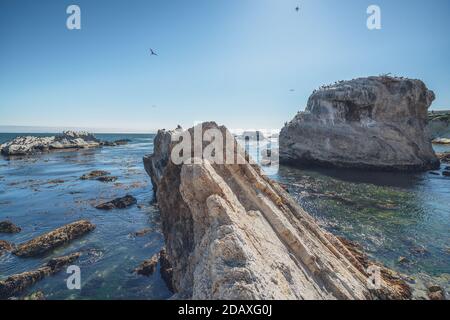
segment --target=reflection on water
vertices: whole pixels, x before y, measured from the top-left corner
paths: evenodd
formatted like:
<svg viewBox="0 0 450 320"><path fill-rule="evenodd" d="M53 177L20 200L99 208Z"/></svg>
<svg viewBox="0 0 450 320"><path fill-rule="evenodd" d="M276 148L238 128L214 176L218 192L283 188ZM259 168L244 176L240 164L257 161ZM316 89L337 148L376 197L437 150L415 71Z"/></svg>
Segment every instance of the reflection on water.
<svg viewBox="0 0 450 320"><path fill-rule="evenodd" d="M148 278L136 275L132 271L138 264L160 250L163 245L158 209L152 204L152 189L150 181L143 168L142 156L152 152L154 135L98 135L103 140L132 139L128 145L70 152L54 152L31 158L17 159L0 158L0 220L10 219L23 228L23 232L13 235L1 235L2 239L15 243L20 243L68 223L81 219L89 219L98 226L93 232L43 257L26 259L7 254L0 257L0 277L33 269L53 257L76 251L85 253L78 262L82 271L82 291L68 291L65 285L66 274L62 272L55 276L46 278L28 291L43 290L49 299L158 299L170 296L158 273ZM401 272L415 278L418 283L423 280L436 283L450 289L450 178L427 173L409 174L327 169L298 169L281 166L279 172L271 177L287 185L292 196L328 230L360 243L372 257ZM138 205L127 209L107 212L97 210L93 207L99 202L130 193L138 199ZM92 170L105 170L120 178L114 183L80 180L80 176ZM135 237L130 234L149 227L152 231L141 237ZM0 134L0 143L13 137ZM260 145L264 149L268 142L264 140Z"/></svg>

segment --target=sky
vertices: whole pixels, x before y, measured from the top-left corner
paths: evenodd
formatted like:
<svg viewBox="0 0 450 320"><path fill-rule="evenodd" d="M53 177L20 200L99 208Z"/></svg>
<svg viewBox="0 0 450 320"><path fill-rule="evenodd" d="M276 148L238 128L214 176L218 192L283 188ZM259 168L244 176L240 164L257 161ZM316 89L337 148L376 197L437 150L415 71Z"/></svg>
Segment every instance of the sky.
<svg viewBox="0 0 450 320"><path fill-rule="evenodd" d="M437 95L431 109L450 109L450 0L345 0L134 0L130 1L98 0L33 0L0 0L0 126L23 126L93 128L99 130L147 132L163 128L172 128L179 124L187 128L199 121L213 120L234 129L279 129L299 111L305 108L309 95L318 87L335 81L386 73L420 79ZM81 8L81 30L67 30L67 6L75 4ZM373 4L381 8L381 30L369 30L366 25L368 6ZM149 55L151 47L159 56Z"/></svg>

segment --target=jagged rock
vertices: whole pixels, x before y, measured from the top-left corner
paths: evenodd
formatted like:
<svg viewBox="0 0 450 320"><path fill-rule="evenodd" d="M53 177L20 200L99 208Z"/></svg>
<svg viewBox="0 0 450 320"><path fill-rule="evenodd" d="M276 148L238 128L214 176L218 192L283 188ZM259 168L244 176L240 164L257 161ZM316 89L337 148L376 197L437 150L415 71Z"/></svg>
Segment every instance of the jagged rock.
<svg viewBox="0 0 450 320"><path fill-rule="evenodd" d="M65 131L61 134L56 136L46 137L25 136L17 137L14 139L1 145L0 146L1 153L8 156L26 155L45 152L50 150L65 149L70 149L91 148L100 146L100 141L91 134L86 132Z"/></svg>
<svg viewBox="0 0 450 320"><path fill-rule="evenodd" d="M341 167L382 170L419 171L439 168L439 162L432 148L427 130L427 111L435 97L433 92L427 89L423 81L383 76L344 81L315 91L310 97L305 112L301 112L280 131L280 162L298 166L307 165Z"/></svg>
<svg viewBox="0 0 450 320"><path fill-rule="evenodd" d="M18 246L12 253L21 257L30 257L40 255L69 242L74 239L78 238L87 233L95 229L95 225L86 220L80 220L56 229L48 233L42 235Z"/></svg>
<svg viewBox="0 0 450 320"><path fill-rule="evenodd" d="M102 210L123 209L124 209L137 203L137 199L130 195L126 195L126 196L119 198L117 198L113 200L96 206L95 208Z"/></svg>
<svg viewBox="0 0 450 320"><path fill-rule="evenodd" d="M21 228L17 226L10 221L1 221L0 224L0 233L19 233L21 230Z"/></svg>
<svg viewBox="0 0 450 320"><path fill-rule="evenodd" d="M156 192L157 185L162 177L162 171L166 166L169 160L170 153L169 149L172 144L171 139L172 135L182 132L181 126L178 126L175 130L169 131L164 130L166 129L158 130L157 134L154 140L154 153L151 155L144 156L143 160L145 169L148 175L150 175L153 186L153 190Z"/></svg>
<svg viewBox="0 0 450 320"><path fill-rule="evenodd" d="M4 252L12 251L14 247L12 244L4 240L0 240L0 256L2 256Z"/></svg>
<svg viewBox="0 0 450 320"><path fill-rule="evenodd" d="M151 259L146 260L139 265L140 266L135 269L135 273L139 274L140 275L148 276L152 275L155 271L159 260L159 254L155 254L155 255L150 258Z"/></svg>
<svg viewBox="0 0 450 320"><path fill-rule="evenodd" d="M450 163L450 152L445 152L443 153L437 153L437 156L441 162L446 163Z"/></svg>
<svg viewBox="0 0 450 320"><path fill-rule="evenodd" d="M80 257L81 253L73 253L73 254L66 256L56 258L52 259L48 262L36 270L24 272L19 274L13 275L5 279L0 281L0 299L5 299L13 296L19 293L45 277L55 274L60 271L63 267L70 264L75 261Z"/></svg>
<svg viewBox="0 0 450 320"><path fill-rule="evenodd" d="M172 279L171 284L176 298L211 299L396 299L410 298L410 289L396 274L381 266L381 277L378 289L369 288L367 268L374 264L348 242L337 238L319 227L312 217L299 206L280 185L262 175L260 168L245 161L245 154L232 138L231 146L224 143L224 155L230 154L242 164L224 164L210 163L206 160L199 160L197 164L186 163L178 165L168 160L173 144L167 131L160 131L155 139L155 155L146 158L147 169L154 181L166 244L166 260ZM203 132L208 129L219 129L224 137L233 135L224 127L219 127L214 123L203 123ZM160 159L165 159L165 165L161 165ZM204 142L204 148L210 142Z"/></svg>

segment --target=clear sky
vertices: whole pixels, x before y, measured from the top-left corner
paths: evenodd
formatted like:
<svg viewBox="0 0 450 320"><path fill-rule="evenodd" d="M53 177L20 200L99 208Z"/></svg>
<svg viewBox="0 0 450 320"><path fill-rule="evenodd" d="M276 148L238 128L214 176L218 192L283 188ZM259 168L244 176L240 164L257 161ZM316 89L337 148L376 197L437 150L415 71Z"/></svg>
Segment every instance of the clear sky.
<svg viewBox="0 0 450 320"><path fill-rule="evenodd" d="M120 1L108 0L39 0L0 0L0 125L110 128L152 131L159 128L171 128L179 124L188 127L196 121L214 120L231 128L279 128L299 110L303 110L312 91L321 85L344 79L386 73L422 79L437 95L432 109L450 109L450 0L344 0L145 0ZM367 7L374 3L381 7L382 30L369 31L366 26ZM67 30L66 25L66 7L75 3L81 7L81 30ZM151 56L148 48L153 48L159 56Z"/></svg>

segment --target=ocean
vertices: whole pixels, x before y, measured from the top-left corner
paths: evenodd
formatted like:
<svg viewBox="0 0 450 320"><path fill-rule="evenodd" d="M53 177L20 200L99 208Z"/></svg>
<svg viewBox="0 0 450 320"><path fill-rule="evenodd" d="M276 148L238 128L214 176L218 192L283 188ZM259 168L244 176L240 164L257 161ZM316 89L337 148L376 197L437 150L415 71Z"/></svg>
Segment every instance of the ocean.
<svg viewBox="0 0 450 320"><path fill-rule="evenodd" d="M21 234L0 234L0 239L19 244L65 224L86 218L98 226L95 230L79 239L42 257L32 258L19 258L7 253L0 257L0 278L36 268L53 257L80 251L84 253L77 263L81 270L81 290L67 290L65 279L69 276L64 272L43 279L23 294L42 290L48 299L165 299L171 296L158 272L149 277L136 275L133 271L142 261L149 258L163 247L164 243L158 209L154 203L152 185L143 167L142 156L153 152L153 134L96 134L100 140L130 139L129 145L74 151L52 152L31 157L12 159L0 157L0 220L9 219L22 228ZM296 169L282 166L278 172L269 176L286 185L294 198L328 231L359 243L370 257L406 275L419 294L430 284L438 284L450 290L450 177L425 173L408 174L326 169ZM138 199L137 205L123 210L102 211L93 208L97 204L129 193ZM84 174L94 170L105 170L118 177L116 182L108 183L78 179ZM21 134L2 134L0 144ZM148 227L150 232L138 238L132 234ZM438 151L450 151L450 148L441 146ZM26 134L44 136L50 134Z"/></svg>

